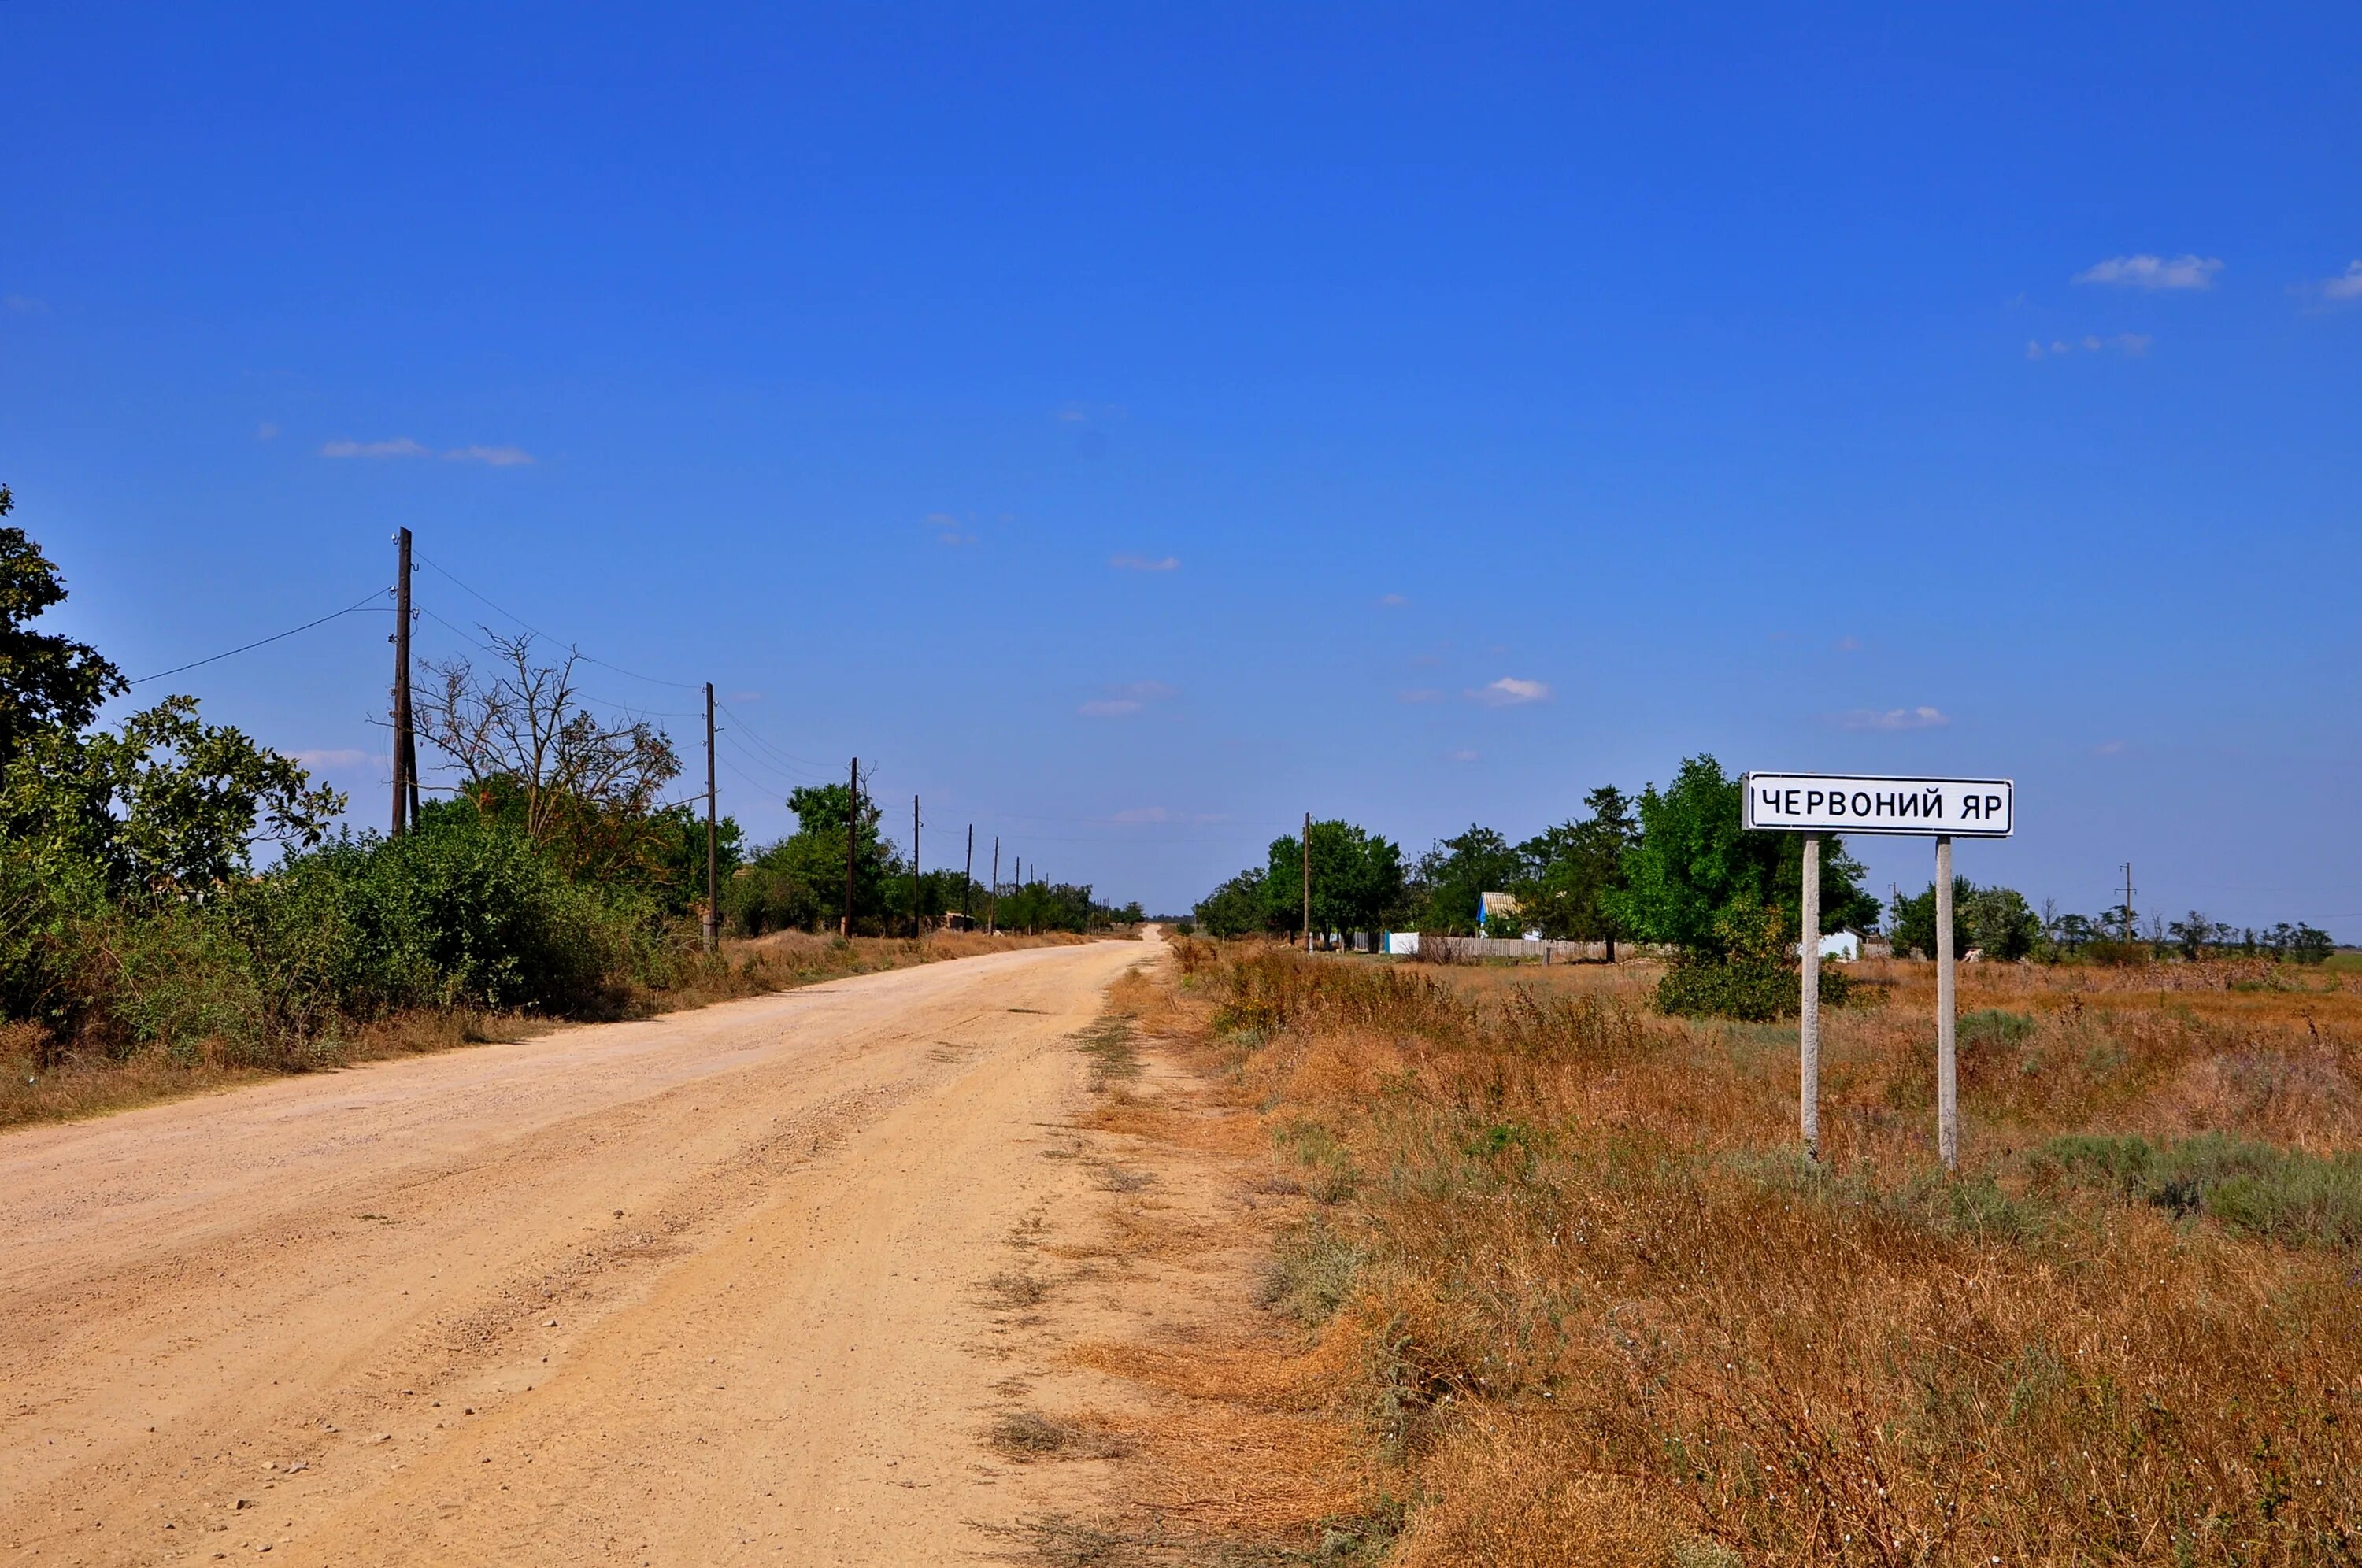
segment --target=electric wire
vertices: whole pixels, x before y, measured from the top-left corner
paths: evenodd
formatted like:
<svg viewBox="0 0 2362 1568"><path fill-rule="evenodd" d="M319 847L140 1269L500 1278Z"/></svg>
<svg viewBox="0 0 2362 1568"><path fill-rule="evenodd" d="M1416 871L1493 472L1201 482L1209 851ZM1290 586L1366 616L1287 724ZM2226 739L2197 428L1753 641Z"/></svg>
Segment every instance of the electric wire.
<svg viewBox="0 0 2362 1568"><path fill-rule="evenodd" d="M449 570L414 547L414 558L423 562L478 600L524 628L552 642L565 642L581 660L648 683L691 690L702 690L701 683L681 682L647 675L579 651L579 646L546 632L493 601Z"/></svg>
<svg viewBox="0 0 2362 1568"><path fill-rule="evenodd" d="M138 686L204 666L283 639L370 607L370 601L381 597L386 591L376 590L349 606L292 628L260 638L239 646L153 674L138 678L128 682L129 686ZM392 606L380 606L389 612Z"/></svg>

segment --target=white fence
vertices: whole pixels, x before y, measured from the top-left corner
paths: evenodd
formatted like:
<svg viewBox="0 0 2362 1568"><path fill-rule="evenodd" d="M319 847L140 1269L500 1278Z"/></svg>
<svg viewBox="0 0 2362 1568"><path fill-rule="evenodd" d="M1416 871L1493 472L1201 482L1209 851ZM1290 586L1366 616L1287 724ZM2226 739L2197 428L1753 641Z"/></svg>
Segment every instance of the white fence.
<svg viewBox="0 0 2362 1568"><path fill-rule="evenodd" d="M1385 952L1394 956L1420 956L1423 941L1431 947L1442 946L1449 950L1444 961L1471 963L1487 959L1506 959L1545 964L1605 961L1608 955L1606 943L1596 943L1446 936L1408 932L1389 932L1385 936ZM1639 956L1638 949L1629 944L1618 944L1617 956Z"/></svg>

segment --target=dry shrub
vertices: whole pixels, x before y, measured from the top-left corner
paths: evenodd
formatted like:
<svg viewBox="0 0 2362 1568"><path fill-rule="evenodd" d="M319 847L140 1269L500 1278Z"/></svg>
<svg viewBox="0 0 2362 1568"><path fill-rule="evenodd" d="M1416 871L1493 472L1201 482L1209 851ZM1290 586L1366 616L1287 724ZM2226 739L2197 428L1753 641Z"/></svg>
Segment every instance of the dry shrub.
<svg viewBox="0 0 2362 1568"><path fill-rule="evenodd" d="M2062 976L2046 991L2019 971L1971 996L1963 1061L1970 1168L1945 1177L1926 1156L1930 1021L1904 965L1889 1002L1827 1020L1827 1166L1794 1155L1794 1031L1652 1019L1613 993L1621 981L1553 976L1514 985L1265 952L1222 957L1186 995L1203 1062L1307 1178L1344 1158L1358 1178L1322 1208L1317 1331L1292 1358L1200 1355L1187 1366L1159 1366L1127 1346L1125 1370L1231 1410L1274 1414L1273 1364L1291 1409L1359 1434L1373 1496L1427 1498L1405 1550L1410 1561L1915 1563L2353 1562L2362 1558L2362 1297L2348 1248L2275 1242L2104 1191L2034 1186L2026 1148L2092 1128L2185 1130L2201 1121L2324 1148L2351 1147L2358 1053L2350 1023L2251 1008L2206 1012ZM1237 1457L1211 1443L1196 1461L1223 1470Z"/></svg>

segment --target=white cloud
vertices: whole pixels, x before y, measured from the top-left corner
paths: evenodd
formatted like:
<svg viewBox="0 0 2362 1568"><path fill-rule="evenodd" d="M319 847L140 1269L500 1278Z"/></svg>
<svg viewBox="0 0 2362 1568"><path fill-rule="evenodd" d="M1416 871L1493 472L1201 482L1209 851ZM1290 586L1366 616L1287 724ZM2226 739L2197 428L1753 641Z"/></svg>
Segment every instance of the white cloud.
<svg viewBox="0 0 2362 1568"><path fill-rule="evenodd" d="M1118 812L1110 819L1113 823L1127 824L1168 823L1175 820L1172 812L1161 806L1125 809Z"/></svg>
<svg viewBox="0 0 2362 1568"><path fill-rule="evenodd" d="M1166 572L1177 569L1180 564L1176 557L1151 558L1131 554L1122 554L1111 557L1109 565L1115 569L1152 572Z"/></svg>
<svg viewBox="0 0 2362 1568"><path fill-rule="evenodd" d="M1408 603L1407 598L1403 594L1390 592L1380 597L1377 602L1379 606L1389 608L1403 607Z"/></svg>
<svg viewBox="0 0 2362 1568"><path fill-rule="evenodd" d="M495 446L471 444L466 447L447 451L442 454L447 460L480 462L491 467L529 466L535 461L532 456L517 447L506 445Z"/></svg>
<svg viewBox="0 0 2362 1568"><path fill-rule="evenodd" d="M1448 754L1448 759L1457 762L1472 762L1479 758L1479 753L1470 749L1460 749Z"/></svg>
<svg viewBox="0 0 2362 1568"><path fill-rule="evenodd" d="M2104 337L2095 335L2087 335L2079 339L2055 339L2047 347L2037 340L2028 340L2025 357L2034 360L2081 352L2085 353L2119 352L2131 358L2144 355L2153 343L2153 337L2148 335L2127 332Z"/></svg>
<svg viewBox="0 0 2362 1568"><path fill-rule="evenodd" d="M2095 745L2092 749L2092 755L2099 756L2111 756L2124 754L2126 744L2120 740L2111 740Z"/></svg>
<svg viewBox="0 0 2362 1568"><path fill-rule="evenodd" d="M2321 293L2327 299L2342 302L2362 300L2362 259L2349 262L2347 270L2341 275L2323 281L2320 285Z"/></svg>
<svg viewBox="0 0 2362 1568"><path fill-rule="evenodd" d="M266 421L259 424L256 433L256 439L266 441L274 439L281 434L281 427L274 423Z"/></svg>
<svg viewBox="0 0 2362 1568"><path fill-rule="evenodd" d="M1107 696L1084 702L1077 711L1082 716L1097 718L1119 718L1138 713L1153 703L1166 701L1178 695L1176 689L1153 679L1107 687Z"/></svg>
<svg viewBox="0 0 2362 1568"><path fill-rule="evenodd" d="M1468 693L1471 699L1485 705L1497 707L1513 706L1549 701L1552 694L1550 685L1539 680L1505 676L1482 689Z"/></svg>
<svg viewBox="0 0 2362 1568"><path fill-rule="evenodd" d="M1857 710L1838 715L1837 721L1841 728L1861 731L1899 731L1947 727L1950 722L1949 718L1933 706L1920 706L1882 711Z"/></svg>
<svg viewBox="0 0 2362 1568"><path fill-rule="evenodd" d="M301 750L293 754L295 760L308 767L346 767L358 766L372 759L369 754L361 750L349 748Z"/></svg>
<svg viewBox="0 0 2362 1568"><path fill-rule="evenodd" d="M973 533L965 531L961 520L953 514L941 512L933 512L926 514L922 521L922 525L935 532L938 542L946 546L956 547L975 543L977 536Z"/></svg>
<svg viewBox="0 0 2362 1568"><path fill-rule="evenodd" d="M320 447L320 456L331 458L366 458L376 459L430 456L431 449L407 436L395 439L365 443L346 439L329 440Z"/></svg>
<svg viewBox="0 0 2362 1568"><path fill-rule="evenodd" d="M1863 646L1856 636L1845 635L1840 638L1835 646L1838 651L1857 651Z"/></svg>
<svg viewBox="0 0 2362 1568"><path fill-rule="evenodd" d="M2210 288L2224 266L2221 259L2188 254L2172 259L2148 254L2110 258L2074 276L2074 282L2107 284L2157 290L2202 290Z"/></svg>

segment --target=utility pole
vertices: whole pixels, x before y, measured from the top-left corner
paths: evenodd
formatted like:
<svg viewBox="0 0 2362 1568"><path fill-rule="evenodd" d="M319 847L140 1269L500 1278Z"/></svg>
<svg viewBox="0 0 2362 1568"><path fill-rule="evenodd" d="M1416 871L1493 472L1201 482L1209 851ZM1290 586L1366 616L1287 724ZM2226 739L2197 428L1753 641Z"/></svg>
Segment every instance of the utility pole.
<svg viewBox="0 0 2362 1568"><path fill-rule="evenodd" d="M922 935L922 916L921 905L920 835L920 796L914 792L912 807L913 831L912 886L913 897L913 938Z"/></svg>
<svg viewBox="0 0 2362 1568"><path fill-rule="evenodd" d="M999 884L999 870L1000 856L999 838L996 835L993 842L992 882L988 894L988 934L997 934L997 900Z"/></svg>
<svg viewBox="0 0 2362 1568"><path fill-rule="evenodd" d="M2128 861L2120 866L2125 877L2125 883L2122 912L2123 940L2128 944L2135 940L2135 890L2132 864Z"/></svg>
<svg viewBox="0 0 2362 1568"><path fill-rule="evenodd" d="M967 826L966 849L962 889L962 915L972 919L971 902L974 840L974 827L972 823Z"/></svg>
<svg viewBox="0 0 2362 1568"><path fill-rule="evenodd" d="M1302 844L1303 920L1305 952L1308 955L1313 952L1311 915L1311 876L1309 854L1310 814L1307 812L1304 817L1304 834Z"/></svg>
<svg viewBox="0 0 2362 1568"><path fill-rule="evenodd" d="M855 896L855 842L860 803L857 755L852 759L848 786L848 821L846 834L846 851L844 914L841 925L841 934L849 940Z"/></svg>
<svg viewBox="0 0 2362 1568"><path fill-rule="evenodd" d="M392 835L399 837L414 823L417 812L416 767L410 679L411 654L411 627L412 532L406 525L398 531L398 565L395 598L396 624L392 638L395 647L393 712Z"/></svg>
<svg viewBox="0 0 2362 1568"><path fill-rule="evenodd" d="M719 923L718 895L718 846L716 812L714 701L712 683L707 682L704 687L707 776L706 803L707 904L703 923L704 949L710 955L717 950Z"/></svg>

